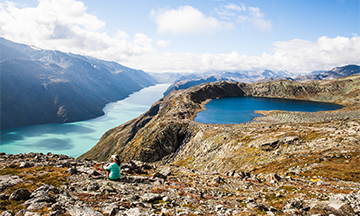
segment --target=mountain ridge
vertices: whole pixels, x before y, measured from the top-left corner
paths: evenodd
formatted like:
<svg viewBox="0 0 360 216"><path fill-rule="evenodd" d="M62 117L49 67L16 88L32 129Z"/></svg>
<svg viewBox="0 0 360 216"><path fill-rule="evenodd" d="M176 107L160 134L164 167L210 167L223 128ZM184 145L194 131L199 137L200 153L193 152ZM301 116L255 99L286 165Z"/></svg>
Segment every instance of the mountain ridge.
<svg viewBox="0 0 360 216"><path fill-rule="evenodd" d="M157 83L151 76L140 70L135 70L121 65L117 63L97 59L58 51L38 49L27 45L15 43L0 37L1 51L1 59L0 63L1 71L1 129L38 124L71 122L90 119L103 115L102 109L107 103L116 101L124 98L134 92Z"/></svg>

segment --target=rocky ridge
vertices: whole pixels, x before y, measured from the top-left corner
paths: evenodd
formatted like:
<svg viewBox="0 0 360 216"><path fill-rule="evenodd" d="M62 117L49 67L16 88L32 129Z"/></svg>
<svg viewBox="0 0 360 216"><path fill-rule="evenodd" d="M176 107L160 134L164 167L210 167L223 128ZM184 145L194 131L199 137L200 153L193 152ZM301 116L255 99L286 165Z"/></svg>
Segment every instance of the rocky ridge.
<svg viewBox="0 0 360 216"><path fill-rule="evenodd" d="M232 171L225 174L201 171L177 166L157 166L133 160L122 163L122 175L120 179L115 181L106 180L104 170L100 169L103 164L92 160L80 160L63 155L35 153L11 155L2 153L0 157L0 204L1 216L10 215L69 215L73 216L84 215L125 215L129 216L138 215L254 215L258 214L281 215L360 215L360 184L356 182L330 179L319 176L312 178L308 178L301 175L299 170L293 170L281 175L275 173L263 174L257 174L247 171ZM346 153L348 160L351 153Z"/></svg>

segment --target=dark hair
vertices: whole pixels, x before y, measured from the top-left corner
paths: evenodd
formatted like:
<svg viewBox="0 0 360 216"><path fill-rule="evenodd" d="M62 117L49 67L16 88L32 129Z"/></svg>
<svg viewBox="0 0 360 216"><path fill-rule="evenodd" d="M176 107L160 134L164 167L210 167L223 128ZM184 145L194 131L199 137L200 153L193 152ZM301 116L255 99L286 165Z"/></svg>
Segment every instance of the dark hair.
<svg viewBox="0 0 360 216"><path fill-rule="evenodd" d="M111 158L115 159L116 162L119 167L120 165L120 160L118 155L112 155Z"/></svg>

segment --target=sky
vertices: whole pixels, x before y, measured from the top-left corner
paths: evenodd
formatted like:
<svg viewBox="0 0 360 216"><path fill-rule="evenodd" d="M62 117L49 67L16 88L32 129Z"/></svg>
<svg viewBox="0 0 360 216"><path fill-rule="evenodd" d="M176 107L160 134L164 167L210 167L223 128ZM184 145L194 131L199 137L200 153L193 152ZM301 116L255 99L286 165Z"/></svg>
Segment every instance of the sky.
<svg viewBox="0 0 360 216"><path fill-rule="evenodd" d="M305 73L318 70L327 70L349 64L360 64L360 0L354 0L190 0L102 0L22 0L12 1L0 0L0 36L18 43L23 43L45 49L59 50L117 62L125 66L150 72L191 72L257 70L268 69L276 71L285 70L295 73Z"/></svg>

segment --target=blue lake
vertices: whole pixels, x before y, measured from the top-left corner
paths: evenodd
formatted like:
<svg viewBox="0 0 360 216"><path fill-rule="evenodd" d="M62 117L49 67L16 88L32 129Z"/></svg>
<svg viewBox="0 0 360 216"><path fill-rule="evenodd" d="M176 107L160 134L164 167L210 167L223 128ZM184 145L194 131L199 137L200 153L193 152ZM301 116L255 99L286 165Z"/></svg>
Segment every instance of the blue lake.
<svg viewBox="0 0 360 216"><path fill-rule="evenodd" d="M0 152L11 154L35 152L65 154L73 157L77 157L89 150L97 143L102 135L108 130L124 123L132 119L137 117L149 109L152 104L162 97L169 84L159 84L159 85L148 87L132 94L123 100L116 102L107 104L104 108L105 115L94 119L72 123L54 124L49 124L21 127L1 130L1 135Z"/></svg>
<svg viewBox="0 0 360 216"><path fill-rule="evenodd" d="M211 101L205 105L206 110L198 113L194 121L205 123L228 124L237 124L246 122L250 121L255 117L262 116L253 112L259 110L275 110L294 111L309 112L326 111L339 109L343 107L343 106L337 104L316 102L308 101L297 100L283 99L271 98L249 97L230 97L217 99Z"/></svg>

